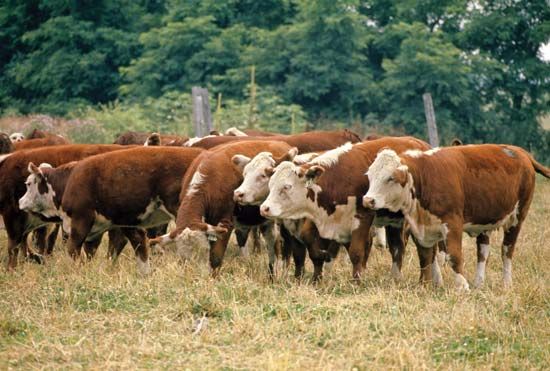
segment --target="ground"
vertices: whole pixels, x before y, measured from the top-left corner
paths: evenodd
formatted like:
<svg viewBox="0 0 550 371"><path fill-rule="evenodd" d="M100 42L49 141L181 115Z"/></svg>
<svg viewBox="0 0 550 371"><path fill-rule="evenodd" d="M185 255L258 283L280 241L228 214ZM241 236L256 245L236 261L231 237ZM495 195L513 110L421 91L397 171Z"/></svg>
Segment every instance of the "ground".
<svg viewBox="0 0 550 371"><path fill-rule="evenodd" d="M267 279L267 254L241 258L233 245L228 249L221 276L215 280L209 278L205 251L200 252L183 266L172 253L153 257L154 272L150 277L140 278L136 273L133 254L128 248L115 266L106 260L105 245L93 261L84 265L74 264L60 247L44 266L22 263L14 274L0 270L0 369L114 368L265 369L378 369L383 368L494 369L549 369L550 363L550 180L537 179L536 195L518 243L513 269L514 287L504 292L501 281L500 233L493 234L486 285L467 294L454 293L449 266L444 268L445 288L435 289L418 285L418 260L414 248L409 244L403 270L404 282L397 284L390 279L390 257L387 251L373 250L364 281L358 285L350 282L351 268L345 252L341 253L332 272L318 285L308 282L313 268L309 265L305 281L296 282L290 274L271 283ZM474 239L465 236L466 277L472 283L476 266ZM6 258L5 235L0 234L1 258ZM196 330L196 321L204 317L201 330Z"/></svg>

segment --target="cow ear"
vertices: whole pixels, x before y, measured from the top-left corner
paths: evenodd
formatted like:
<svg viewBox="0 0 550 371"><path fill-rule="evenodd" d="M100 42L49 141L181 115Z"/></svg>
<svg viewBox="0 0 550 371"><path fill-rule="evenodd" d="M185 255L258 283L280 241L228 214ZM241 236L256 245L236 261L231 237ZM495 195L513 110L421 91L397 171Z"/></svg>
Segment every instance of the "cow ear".
<svg viewBox="0 0 550 371"><path fill-rule="evenodd" d="M244 168L251 160L252 159L248 157L243 155L237 154L232 157L232 161L236 168L242 173L244 169Z"/></svg>
<svg viewBox="0 0 550 371"><path fill-rule="evenodd" d="M159 133L152 133L147 139L145 146L160 146L161 144L161 138Z"/></svg>
<svg viewBox="0 0 550 371"><path fill-rule="evenodd" d="M275 167L276 166L282 162L285 161L292 161L294 158L298 153L298 149L295 147L293 147L286 153L280 157L274 159L275 163Z"/></svg>
<svg viewBox="0 0 550 371"><path fill-rule="evenodd" d="M325 169L322 167L318 165L314 165L307 169L305 173L306 179L309 181L314 181L317 179L324 173Z"/></svg>
<svg viewBox="0 0 550 371"><path fill-rule="evenodd" d="M399 166L393 173L392 176L395 182L399 184L403 187L406 185L408 178L408 171L407 167L403 166Z"/></svg>
<svg viewBox="0 0 550 371"><path fill-rule="evenodd" d="M32 162L29 162L28 167L28 169L29 173L37 175L42 175L42 171Z"/></svg>

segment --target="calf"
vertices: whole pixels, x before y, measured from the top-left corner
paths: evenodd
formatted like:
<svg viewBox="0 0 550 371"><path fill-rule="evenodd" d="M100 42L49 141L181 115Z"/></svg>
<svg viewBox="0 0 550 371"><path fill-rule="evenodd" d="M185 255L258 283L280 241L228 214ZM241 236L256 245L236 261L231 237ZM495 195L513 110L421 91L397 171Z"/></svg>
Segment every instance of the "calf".
<svg viewBox="0 0 550 371"><path fill-rule="evenodd" d="M207 236L210 240L210 266L216 275L222 262L232 228L235 224L237 229L248 228L252 225L260 225L268 246L270 254L270 265L272 269L274 261L275 227L273 223L266 223L265 219L260 217L257 207L240 207L233 202L233 192L242 180L241 172L232 164L232 157L238 153L243 153L248 156L253 156L262 151L268 151L277 156L285 156L292 147L282 142L260 141L248 141L230 144L204 153L196 158L183 180L180 206L177 214L176 229L169 234L156 239L153 243L164 243L175 241L181 254L186 254L184 244L208 245Z"/></svg>
<svg viewBox="0 0 550 371"><path fill-rule="evenodd" d="M408 151L399 155L391 149L382 150L367 171L370 187L363 199L364 206L374 209L385 208L395 212L402 212L410 225L412 234L421 246L428 247L439 241L444 241L455 275L455 283L458 290L469 290L469 285L463 275L462 231L477 237L478 266L474 283L476 287L483 283L485 275L485 263L489 254L489 232L503 227L504 235L502 247L503 273L504 287L512 284L512 259L518 235L531 203L535 182L535 171L550 179L550 170L537 162L524 150L516 146L487 144L437 148L427 151ZM427 265L433 259L431 250L420 248L421 264Z"/></svg>
<svg viewBox="0 0 550 371"><path fill-rule="evenodd" d="M70 233L67 249L72 257L80 256L81 246L85 240L95 240L95 237L110 229L121 227L134 248L136 253L138 270L141 274L148 274L149 267L147 243L144 228L164 224L173 219L177 211L182 178L193 160L201 153L201 149L161 147L141 147L127 150L94 156L78 162L74 167L69 177L61 201L56 194L54 184L47 181L47 174L37 169L33 169L35 184L30 185L26 196L21 199L20 204L35 209L45 215L57 214L63 221L63 229Z"/></svg>
<svg viewBox="0 0 550 371"><path fill-rule="evenodd" d="M399 278L404 247L402 215L385 212L374 213L361 207L361 198L370 185L363 175L381 148L390 147L400 152L409 149L426 149L430 146L423 141L410 137L391 138L387 137L353 145L349 143L321 155L306 164L299 166L286 161L277 167L269 182L269 195L261 205L260 210L263 216L271 218L296 219L309 218L315 223L321 237L348 245L350 258L353 266L353 275L356 279L360 278L363 268L366 264L371 246L370 225L386 226L388 242L393 261L392 272L395 278Z"/></svg>
<svg viewBox="0 0 550 371"><path fill-rule="evenodd" d="M300 153L312 152L334 148L347 142L357 143L361 141L360 136L346 129L337 131L315 131L292 135L280 135L259 137L249 136L211 136L198 139L189 145L191 146L207 149L232 142L256 141L260 140L281 141L299 149Z"/></svg>
<svg viewBox="0 0 550 371"><path fill-rule="evenodd" d="M20 244L28 256L29 252L26 244L27 236L31 231L49 223L20 210L18 204L18 200L25 192L25 180L29 174L27 169L29 162L39 163L48 163L55 167L71 161L76 161L96 154L129 148L124 146L112 145L63 145L39 148L11 153L0 157L0 213L3 217L8 237L8 268L12 269L16 267ZM45 246L39 246L40 252L45 251Z"/></svg>

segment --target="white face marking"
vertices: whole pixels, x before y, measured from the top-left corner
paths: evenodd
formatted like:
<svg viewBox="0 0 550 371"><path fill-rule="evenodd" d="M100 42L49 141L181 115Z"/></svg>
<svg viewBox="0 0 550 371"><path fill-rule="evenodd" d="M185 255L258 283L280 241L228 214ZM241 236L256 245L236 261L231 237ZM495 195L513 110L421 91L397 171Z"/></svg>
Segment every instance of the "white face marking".
<svg viewBox="0 0 550 371"><path fill-rule="evenodd" d="M462 274L455 273L455 287L457 291L466 292L470 291L468 282L467 281Z"/></svg>
<svg viewBox="0 0 550 371"><path fill-rule="evenodd" d="M275 166L275 161L270 152L261 152L246 164L243 171L243 181L239 187L234 192L235 200L241 204L258 205L262 203L266 198L269 192L269 186L268 186L270 174L267 172Z"/></svg>
<svg viewBox="0 0 550 371"><path fill-rule="evenodd" d="M270 191L268 197L261 205L260 210L264 216L282 219L299 219L306 218L310 219L316 224L321 237L334 240L343 243L349 242L352 231L359 227L360 222L356 217L356 197L348 196L346 204L337 205L334 212L330 214L314 200L307 197L308 191L317 194L322 190L316 183L309 183L304 175L300 175L300 169L290 162L282 162L276 169L269 182Z"/></svg>
<svg viewBox="0 0 550 371"><path fill-rule="evenodd" d="M198 168L196 171L193 175L192 179L189 185L186 195L188 196L198 192L200 185L202 185L205 181L205 175L203 175L200 171L200 164Z"/></svg>
<svg viewBox="0 0 550 371"><path fill-rule="evenodd" d="M327 168L337 164L340 156L350 151L353 147L352 142L348 142L343 145L331 150L327 151L320 155L312 159L310 163L315 165L319 165Z"/></svg>
<svg viewBox="0 0 550 371"><path fill-rule="evenodd" d="M25 138L24 134L23 133L15 132L17 133L12 133L9 137L12 143L20 142L24 140Z"/></svg>
<svg viewBox="0 0 550 371"><path fill-rule="evenodd" d="M477 265L476 274L474 282L474 287L480 287L483 285L485 278L486 263L490 252L490 245L484 244L480 244L480 252L482 256L482 259L479 259Z"/></svg>
<svg viewBox="0 0 550 371"><path fill-rule="evenodd" d="M192 230L189 228L185 228L175 239L177 253L182 260L186 260L190 259L192 254L194 251L207 250L211 247L205 233L201 231Z"/></svg>
<svg viewBox="0 0 550 371"><path fill-rule="evenodd" d="M29 211L41 214L47 217L55 217L59 214L54 202L55 193L50 183L42 175L31 173L27 178L26 182L25 182L27 189L26 193L19 199L19 208L25 211ZM43 183L46 187L47 193L39 193L39 184Z"/></svg>
<svg viewBox="0 0 550 371"><path fill-rule="evenodd" d="M247 134L240 130L235 127L230 127L232 128L227 129L225 133L226 135L239 136L248 136Z"/></svg>
<svg viewBox="0 0 550 371"><path fill-rule="evenodd" d="M159 196L153 198L147 206L144 212L138 216L138 220L140 220L140 227L151 227L161 225L167 223L175 218L165 207L162 201Z"/></svg>
<svg viewBox="0 0 550 371"><path fill-rule="evenodd" d="M517 225L518 224L519 202L517 202L514 207L512 211L502 219L492 224L482 225L478 225L470 223L464 223L463 230L471 236L476 236L483 233L490 231L496 230L502 227L505 231Z"/></svg>
<svg viewBox="0 0 550 371"><path fill-rule="evenodd" d="M369 188L363 199L363 203L367 208L366 201L370 199L374 201L374 205L370 205L375 209L385 208L391 211L396 212L405 208L407 204L412 198L411 193L413 185L412 178L408 172L408 168L404 165L402 165L399 157L393 150L385 149L378 153L377 157L368 169L367 174L369 181ZM404 176L408 179L404 187L398 183L394 178L395 172L404 172Z"/></svg>

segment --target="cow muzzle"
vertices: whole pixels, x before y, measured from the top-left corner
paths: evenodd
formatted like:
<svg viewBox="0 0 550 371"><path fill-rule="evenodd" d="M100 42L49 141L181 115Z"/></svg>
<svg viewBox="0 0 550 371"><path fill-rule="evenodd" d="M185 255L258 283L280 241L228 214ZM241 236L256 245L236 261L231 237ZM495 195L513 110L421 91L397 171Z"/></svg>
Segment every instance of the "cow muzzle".
<svg viewBox="0 0 550 371"><path fill-rule="evenodd" d="M362 206L368 209L373 209L373 210L377 209L375 199L371 197L364 196L362 200Z"/></svg>
<svg viewBox="0 0 550 371"><path fill-rule="evenodd" d="M236 190L234 192L233 199L235 202L240 203L243 201L244 197L244 193L242 191Z"/></svg>

